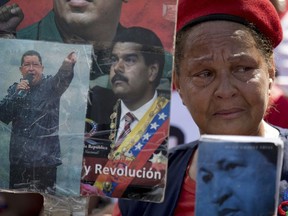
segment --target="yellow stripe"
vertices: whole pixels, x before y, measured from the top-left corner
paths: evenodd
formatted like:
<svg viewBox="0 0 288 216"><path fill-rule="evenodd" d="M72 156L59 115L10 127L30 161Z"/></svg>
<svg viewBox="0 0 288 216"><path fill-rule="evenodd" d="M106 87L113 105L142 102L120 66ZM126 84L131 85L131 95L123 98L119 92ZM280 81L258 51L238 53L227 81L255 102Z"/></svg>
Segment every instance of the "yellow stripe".
<svg viewBox="0 0 288 216"><path fill-rule="evenodd" d="M141 119L136 126L127 136L117 149L113 154L114 156L118 153L122 152L126 152L131 149L134 145L143 135L146 130L146 129L150 124L155 115L161 111L169 101L169 100L163 97L158 97L149 109Z"/></svg>

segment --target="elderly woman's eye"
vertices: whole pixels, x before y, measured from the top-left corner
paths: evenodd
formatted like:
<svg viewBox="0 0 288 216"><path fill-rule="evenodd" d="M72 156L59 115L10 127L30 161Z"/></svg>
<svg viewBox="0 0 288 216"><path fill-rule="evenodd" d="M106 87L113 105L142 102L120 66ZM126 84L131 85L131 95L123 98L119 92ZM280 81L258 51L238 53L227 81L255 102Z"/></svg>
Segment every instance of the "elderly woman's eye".
<svg viewBox="0 0 288 216"><path fill-rule="evenodd" d="M246 66L238 66L240 67L236 67L232 72L235 78L239 80L244 82L248 81L253 78L256 76L254 75L258 73L256 69L252 67Z"/></svg>
<svg viewBox="0 0 288 216"><path fill-rule="evenodd" d="M248 72L252 70L252 68L251 67L241 66L242 67L237 67L237 70L236 68L235 73L239 72L238 73Z"/></svg>
<svg viewBox="0 0 288 216"><path fill-rule="evenodd" d="M212 73L209 71L204 71L199 73L198 73L193 76L195 76L201 78L208 78L212 76Z"/></svg>
<svg viewBox="0 0 288 216"><path fill-rule="evenodd" d="M214 77L214 73L208 70L204 70L206 71L203 71L193 74L192 77L193 84L200 87L204 87L211 83Z"/></svg>

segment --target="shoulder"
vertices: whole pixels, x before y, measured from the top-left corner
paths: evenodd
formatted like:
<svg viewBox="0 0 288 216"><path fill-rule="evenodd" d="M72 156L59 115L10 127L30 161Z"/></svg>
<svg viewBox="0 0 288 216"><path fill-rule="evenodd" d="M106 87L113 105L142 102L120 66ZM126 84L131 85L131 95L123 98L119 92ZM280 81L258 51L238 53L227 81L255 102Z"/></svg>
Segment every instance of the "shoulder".
<svg viewBox="0 0 288 216"><path fill-rule="evenodd" d="M275 127L279 130L280 136L280 137L286 139L288 142L288 129L287 128Z"/></svg>
<svg viewBox="0 0 288 216"><path fill-rule="evenodd" d="M20 30L16 33L17 35L17 39L27 39L38 40L57 41L62 42L62 39L55 22L54 16L55 18L54 11L50 11L43 19L27 27Z"/></svg>
<svg viewBox="0 0 288 216"><path fill-rule="evenodd" d="M11 86L9 86L8 90L7 90L9 94L11 94L15 92L16 90L16 86L17 88L18 83L14 82Z"/></svg>
<svg viewBox="0 0 288 216"><path fill-rule="evenodd" d="M36 86L36 90L38 88L44 88L52 82L53 76L51 75L43 75L42 78Z"/></svg>
<svg viewBox="0 0 288 216"><path fill-rule="evenodd" d="M54 13L52 11L48 13L43 19L38 22L34 23L33 24L26 27L22 29L17 32L17 38L20 39L37 39L37 37L39 33L40 28L40 24L45 20L49 20L50 23L51 18L53 21L54 17Z"/></svg>
<svg viewBox="0 0 288 216"><path fill-rule="evenodd" d="M53 75L43 75L42 80L42 81L46 81L52 79L53 77Z"/></svg>
<svg viewBox="0 0 288 216"><path fill-rule="evenodd" d="M279 127L278 126L274 126L279 132L280 133L279 137L283 140L284 144L283 160L281 176L281 181L279 187L280 187L279 192L280 190L280 202L285 201L287 196L288 182L288 129Z"/></svg>
<svg viewBox="0 0 288 216"><path fill-rule="evenodd" d="M284 145L283 156L282 173L281 178L283 180L288 180L288 129L283 128L276 126L272 126L275 128L279 131L279 136L283 141Z"/></svg>
<svg viewBox="0 0 288 216"><path fill-rule="evenodd" d="M38 23L34 23L34 24L20 30L16 33L17 37L17 39L30 39L37 40L38 31L39 31L38 27Z"/></svg>
<svg viewBox="0 0 288 216"><path fill-rule="evenodd" d="M187 144L182 144L170 149L169 152L169 157L177 155L181 155L186 153L188 151L194 151L198 145L198 140Z"/></svg>
<svg viewBox="0 0 288 216"><path fill-rule="evenodd" d="M169 149L168 160L169 171L178 172L180 172L179 167L181 166L186 167L191 157L191 156L196 149L198 145L198 141L196 141L186 144L182 144L171 149Z"/></svg>

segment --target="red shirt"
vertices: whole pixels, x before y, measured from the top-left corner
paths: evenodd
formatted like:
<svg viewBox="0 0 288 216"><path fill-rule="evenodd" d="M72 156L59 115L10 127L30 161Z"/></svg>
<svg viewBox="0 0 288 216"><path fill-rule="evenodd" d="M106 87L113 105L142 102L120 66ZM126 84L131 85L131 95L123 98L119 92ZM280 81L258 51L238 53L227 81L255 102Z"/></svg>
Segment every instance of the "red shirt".
<svg viewBox="0 0 288 216"><path fill-rule="evenodd" d="M188 171L189 171L189 167L188 167L186 172L184 182L183 182L181 191L177 206L175 212L175 216L194 216L195 208L195 196L196 186L196 182L190 178Z"/></svg>

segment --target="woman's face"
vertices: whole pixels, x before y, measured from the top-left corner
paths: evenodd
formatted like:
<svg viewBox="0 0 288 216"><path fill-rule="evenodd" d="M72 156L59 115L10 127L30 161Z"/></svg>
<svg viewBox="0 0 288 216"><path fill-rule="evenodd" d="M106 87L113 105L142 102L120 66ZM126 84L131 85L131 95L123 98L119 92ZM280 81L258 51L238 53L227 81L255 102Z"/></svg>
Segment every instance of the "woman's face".
<svg viewBox="0 0 288 216"><path fill-rule="evenodd" d="M261 121L267 108L271 86L274 76L274 69L273 60L269 60L270 65L257 47L252 35L245 26L233 22L223 21L212 21L200 24L189 30L185 39L182 53L183 57L180 61L178 75L176 74L174 80L184 104L186 105L199 128L201 134L219 134L242 135L262 135L264 131Z"/></svg>

